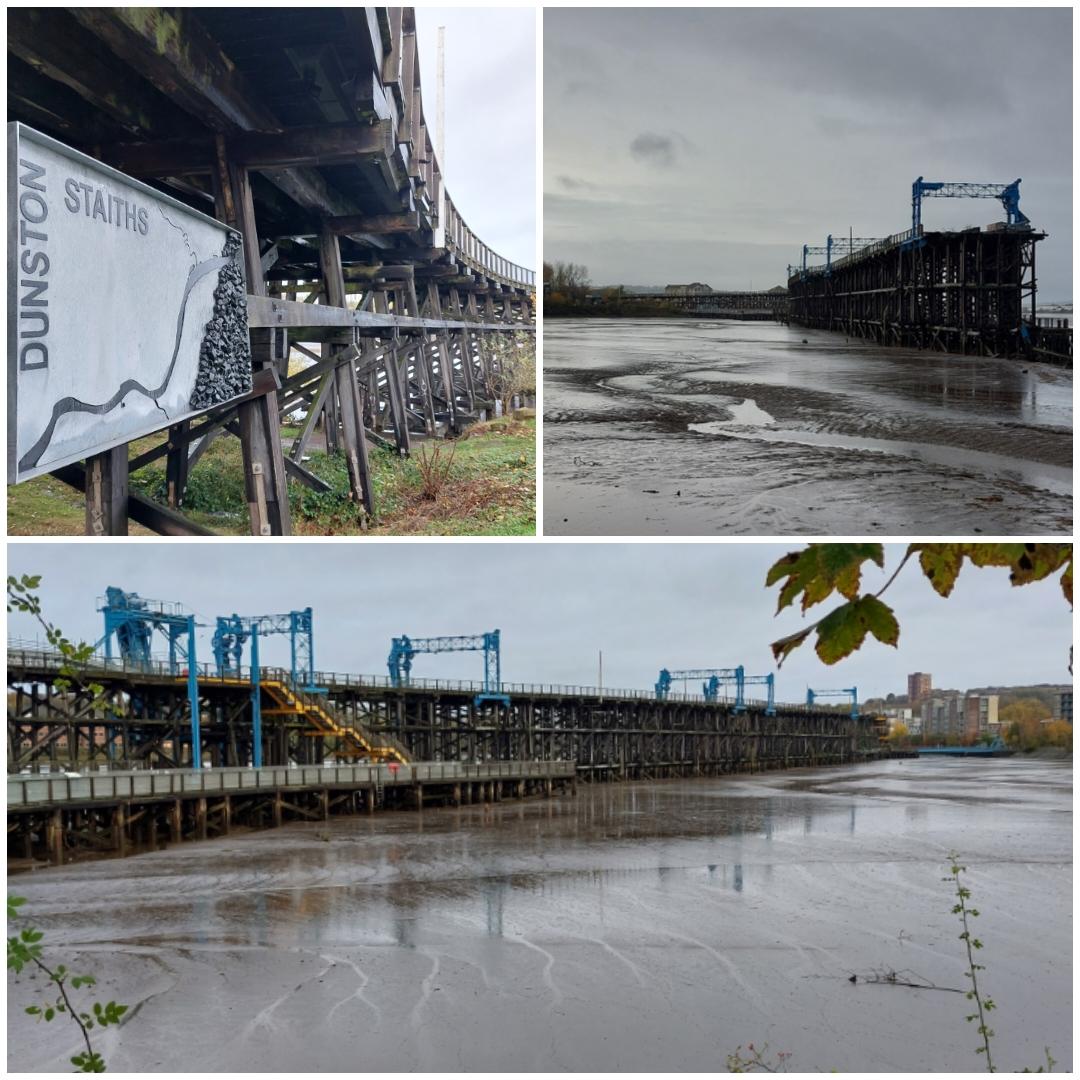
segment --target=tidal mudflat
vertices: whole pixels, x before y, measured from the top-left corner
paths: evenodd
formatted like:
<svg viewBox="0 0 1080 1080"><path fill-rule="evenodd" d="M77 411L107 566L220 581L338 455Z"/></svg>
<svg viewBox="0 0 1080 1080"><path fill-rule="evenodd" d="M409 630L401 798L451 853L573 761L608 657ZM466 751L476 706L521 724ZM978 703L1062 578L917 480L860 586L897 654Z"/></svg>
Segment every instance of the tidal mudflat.
<svg viewBox="0 0 1080 1080"><path fill-rule="evenodd" d="M837 334L767 323L685 319L552 319L544 324L544 529L551 535L746 535L884 533L901 534L1066 534L1072 523L1072 373L1049 365L881 347Z"/></svg>
<svg viewBox="0 0 1080 1080"><path fill-rule="evenodd" d="M1014 759L990 761L909 761L706 780L580 787L576 797L352 817L185 845L128 858L40 870L8 881L69 966L98 973L100 995L132 1006L124 1024L99 1035L111 1071L723 1070L727 1053L750 1042L793 1053L793 1071L976 1071L981 1065L962 994L867 982L890 970L945 988L965 988L964 966L946 873L949 850L961 851L977 906L986 992L997 1001L995 1053L1001 1070L1039 1065L1047 1045L1063 1070L1071 1067L1072 764ZM39 984L24 975L9 981L8 1065L11 1070L63 1070L77 1043L68 1024L36 1024L21 1011Z"/></svg>

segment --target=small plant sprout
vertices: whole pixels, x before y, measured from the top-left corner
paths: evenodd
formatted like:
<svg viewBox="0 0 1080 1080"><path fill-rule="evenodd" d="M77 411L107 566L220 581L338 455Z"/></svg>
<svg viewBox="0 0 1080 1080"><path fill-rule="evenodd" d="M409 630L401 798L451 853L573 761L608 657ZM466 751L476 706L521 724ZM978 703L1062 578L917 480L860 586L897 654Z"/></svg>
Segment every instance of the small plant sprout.
<svg viewBox="0 0 1080 1080"><path fill-rule="evenodd" d="M978 981L978 972L984 970L984 966L975 962L975 951L983 949L983 943L972 933L970 920L979 916L979 911L967 903L971 898L971 891L961 882L961 874L965 873L967 868L958 862L959 856L955 851L949 854L950 864L950 875L942 880L953 883L958 900L951 912L959 916L963 930L958 936L965 944L968 968L967 974L971 984L965 995L968 1000L975 1002L976 1011L964 1017L970 1023L978 1022L977 1030L982 1040L982 1045L976 1049L977 1053L985 1055L987 1071L994 1072L990 1040L994 1033L987 1023L987 1014L996 1007L992 999L984 996L980 991Z"/></svg>
<svg viewBox="0 0 1080 1080"><path fill-rule="evenodd" d="M101 1054L93 1048L89 1033L96 1027L103 1027L119 1023L128 1006L114 1002L90 1002L90 1011L79 1011L69 994L69 988L73 990L96 985L94 975L73 975L63 963L51 968L42 958L42 947L43 932L31 926L24 926L14 935L8 938L7 967L17 974L30 964L44 973L50 983L55 985L56 997L42 1004L25 1006L24 1012L39 1021L50 1022L58 1016L67 1014L78 1027L86 1049L69 1058L78 1072L106 1072L106 1064ZM25 898L9 895L6 899L9 925L19 918Z"/></svg>
<svg viewBox="0 0 1080 1080"><path fill-rule="evenodd" d="M777 1052L771 1061L768 1055L769 1049L768 1042L757 1048L752 1042L747 1045L745 1055L742 1046L737 1047L735 1051L726 1056L726 1068L728 1072L735 1073L758 1072L779 1073L787 1071L788 1060L792 1057L792 1052Z"/></svg>

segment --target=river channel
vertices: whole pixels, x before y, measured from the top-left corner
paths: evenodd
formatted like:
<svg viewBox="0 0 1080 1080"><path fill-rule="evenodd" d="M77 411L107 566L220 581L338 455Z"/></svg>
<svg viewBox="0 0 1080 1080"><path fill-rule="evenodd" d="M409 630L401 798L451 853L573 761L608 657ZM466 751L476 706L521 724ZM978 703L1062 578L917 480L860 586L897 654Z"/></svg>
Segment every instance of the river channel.
<svg viewBox="0 0 1080 1080"><path fill-rule="evenodd" d="M965 970L946 872L950 848L961 852L977 909L985 991L997 1002L995 1056L1002 1071L1040 1065L1047 1045L1063 1070L1071 1067L1071 763L1010 759L985 762L916 760L708 780L580 787L576 796L334 819L19 875L9 881L49 943L64 943L51 957L99 975L98 997L130 1004L126 1023L98 1034L111 1071L189 1071L724 1070L726 1055L749 1043L792 1054L791 1071L978 1071L977 1034L966 1022ZM77 1044L67 1023L35 1024L21 1011L41 984L24 976L9 979L9 1069L62 1071ZM888 982L889 974L940 989L915 989Z"/></svg>
<svg viewBox="0 0 1080 1080"><path fill-rule="evenodd" d="M1069 533L1072 519L1072 372L1045 364L880 347L839 334L763 322L681 319L551 319L544 322L544 530L549 535L747 535L884 533L937 535Z"/></svg>

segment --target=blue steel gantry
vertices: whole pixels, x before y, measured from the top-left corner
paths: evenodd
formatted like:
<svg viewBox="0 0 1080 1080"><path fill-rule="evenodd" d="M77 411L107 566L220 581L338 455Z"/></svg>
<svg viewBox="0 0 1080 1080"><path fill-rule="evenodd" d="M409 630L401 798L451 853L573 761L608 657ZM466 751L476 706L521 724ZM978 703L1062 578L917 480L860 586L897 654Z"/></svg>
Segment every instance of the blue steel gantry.
<svg viewBox="0 0 1080 1080"><path fill-rule="evenodd" d="M903 242L903 247L919 246L923 243L921 235L921 207L923 199L931 197L960 198L993 198L999 200L1005 209L1007 225L1020 229L1029 228L1030 222L1019 206L1019 188L1021 178L1009 183L983 183L926 181L920 176L912 184L912 235ZM824 276L831 275L833 255L840 257L856 253L881 241L871 238L834 237L829 234L825 245L803 245L801 276L804 280L809 270L808 256L825 256ZM788 279L800 272L800 268L788 265Z"/></svg>
<svg viewBox="0 0 1080 1080"><path fill-rule="evenodd" d="M735 712L745 711L744 688L748 685L764 685L768 687L765 715L775 715L775 680L773 674L747 676L742 665L732 669L691 669L676 671L662 668L654 687L657 700L666 700L670 694L672 683L677 680L703 679L702 692L706 701L715 702L719 699L720 686L733 684L735 688Z"/></svg>
<svg viewBox="0 0 1080 1080"><path fill-rule="evenodd" d="M483 691L475 697L475 704L479 706L486 701L495 701L509 708L510 698L501 689L500 631L496 630L476 635L450 636L427 638L411 638L404 635L392 639L392 645L388 660L388 667L391 683L394 687L407 686L410 680L413 658L420 653L436 653L460 651L482 651L484 655L484 668Z"/></svg>
<svg viewBox="0 0 1080 1080"><path fill-rule="evenodd" d="M251 616L219 616L212 644L218 673L221 678L241 678L244 645L250 642L250 672L253 733L253 765L258 769L262 764L261 666L259 656L259 637L287 633L290 638L290 674L292 690L310 693L326 692L314 685L313 615L311 607L282 614Z"/></svg>
<svg viewBox="0 0 1080 1080"><path fill-rule="evenodd" d="M858 719L858 701L857 688L851 688L822 690L813 690L808 688L806 702L807 706L813 707L818 697L845 697L850 696L851 702L851 719Z"/></svg>
<svg viewBox="0 0 1080 1080"><path fill-rule="evenodd" d="M1019 178L1011 183L927 182L920 176L912 183L912 242L919 240L921 224L921 201L925 197L978 198L995 198L1001 202L1006 212L1006 223L1011 226L1022 227L1031 225L1029 220L1019 209Z"/></svg>
<svg viewBox="0 0 1080 1080"><path fill-rule="evenodd" d="M96 647L104 643L106 660L111 661L114 635L125 666L150 670L153 633L160 632L169 642L169 670L172 675L186 675L192 734L192 761L195 768L201 768L196 643L196 623L194 615L185 614L179 603L149 600L115 587L108 587L100 610L104 617L104 635ZM181 668L181 661L186 661L186 671Z"/></svg>
<svg viewBox="0 0 1080 1080"><path fill-rule="evenodd" d="M290 667L292 687L311 692L317 692L314 681L313 613L311 607L282 614L251 616L219 616L213 640L213 649L219 675L239 675L244 644L251 638L255 654L257 637L277 634L290 636ZM257 667L257 660L253 658L252 667Z"/></svg>

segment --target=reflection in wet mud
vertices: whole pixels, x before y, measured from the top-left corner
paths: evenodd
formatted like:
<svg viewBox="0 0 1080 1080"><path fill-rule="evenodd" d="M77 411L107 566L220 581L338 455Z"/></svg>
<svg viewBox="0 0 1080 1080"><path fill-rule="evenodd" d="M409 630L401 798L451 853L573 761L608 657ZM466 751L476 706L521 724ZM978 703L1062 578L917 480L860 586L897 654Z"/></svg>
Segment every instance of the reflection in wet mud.
<svg viewBox="0 0 1080 1080"><path fill-rule="evenodd" d="M101 993L138 1007L104 1046L112 1069L124 1071L285 1070L718 1070L732 1049L756 1039L795 1053L795 1070L958 1070L975 1069L959 996L850 984L851 973L907 968L944 987L963 979L949 897L939 880L949 848L962 850L979 904L1003 1067L1037 1063L1046 1044L1066 1068L1070 1062L1071 766L1009 759L991 762L911 762L700 781L583 787L576 798L384 814L233 836L132 857L23 874L16 883L49 939L65 942L66 959L101 975ZM9 996L9 1064L12 1069L62 1069L71 1048L20 1012L33 985L20 978Z"/></svg>
<svg viewBox="0 0 1080 1080"><path fill-rule="evenodd" d="M1048 365L876 347L835 334L788 329L777 324L682 320L596 320L545 321L545 531L555 534L746 534L890 532L903 534L1065 532L1071 531L1072 373Z"/></svg>

